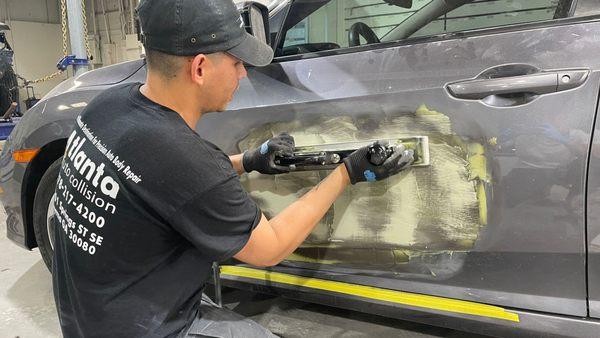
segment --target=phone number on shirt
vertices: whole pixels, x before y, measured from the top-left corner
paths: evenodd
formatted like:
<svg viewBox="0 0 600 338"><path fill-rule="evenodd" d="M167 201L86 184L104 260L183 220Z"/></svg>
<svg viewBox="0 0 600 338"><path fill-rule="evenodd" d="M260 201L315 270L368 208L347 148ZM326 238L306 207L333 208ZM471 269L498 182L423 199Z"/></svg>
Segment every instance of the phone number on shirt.
<svg viewBox="0 0 600 338"><path fill-rule="evenodd" d="M60 191L62 191L62 196L67 204L72 204L77 212L92 225L96 225L98 228L102 228L105 224L105 219L101 216L97 216L95 212L89 210L88 207L81 203L74 201L74 195L67 190L67 186L63 182L62 177L59 176L57 183L58 189Z"/></svg>

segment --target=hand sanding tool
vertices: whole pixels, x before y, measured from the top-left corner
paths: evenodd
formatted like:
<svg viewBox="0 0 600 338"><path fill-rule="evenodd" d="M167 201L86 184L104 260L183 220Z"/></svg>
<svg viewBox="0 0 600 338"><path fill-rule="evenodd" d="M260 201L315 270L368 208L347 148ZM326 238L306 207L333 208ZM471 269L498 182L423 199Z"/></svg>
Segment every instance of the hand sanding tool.
<svg viewBox="0 0 600 338"><path fill-rule="evenodd" d="M288 167L293 171L329 170L333 169L342 163L343 159L358 149L366 146L370 146L369 153L371 157L370 160L374 165L379 165L392 155L399 145L403 145L407 149L413 149L415 160L411 167L425 167L430 165L429 140L427 136L417 136L392 139L379 140L379 144L374 144L375 140L320 145L302 146L296 147L292 156L275 156L275 164Z"/></svg>

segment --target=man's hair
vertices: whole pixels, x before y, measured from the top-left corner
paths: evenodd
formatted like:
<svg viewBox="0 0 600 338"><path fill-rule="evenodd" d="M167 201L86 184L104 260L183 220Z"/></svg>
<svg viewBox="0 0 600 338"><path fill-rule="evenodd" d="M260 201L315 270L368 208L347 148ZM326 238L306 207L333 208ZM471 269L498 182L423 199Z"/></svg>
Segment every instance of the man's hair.
<svg viewBox="0 0 600 338"><path fill-rule="evenodd" d="M146 59L149 70L158 74L166 80L172 80L176 78L181 69L191 57L171 55L156 50L146 49ZM221 52L205 55L214 62L219 63L222 59L223 52Z"/></svg>
<svg viewBox="0 0 600 338"><path fill-rule="evenodd" d="M181 70L183 66L189 58L187 57L172 55L161 52L156 50L148 49L146 51L146 58L149 71L155 72L166 80L170 80L175 79Z"/></svg>

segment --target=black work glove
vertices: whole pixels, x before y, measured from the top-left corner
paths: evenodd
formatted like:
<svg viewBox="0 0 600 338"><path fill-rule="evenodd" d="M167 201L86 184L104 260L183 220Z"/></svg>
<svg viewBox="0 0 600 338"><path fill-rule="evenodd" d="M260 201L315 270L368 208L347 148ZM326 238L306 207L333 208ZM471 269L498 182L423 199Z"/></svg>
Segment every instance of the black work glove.
<svg viewBox="0 0 600 338"><path fill-rule="evenodd" d="M274 161L276 156L292 156L295 146L294 138L286 133L282 133L265 142L257 149L246 151L243 155L242 163L245 171L249 173L255 170L263 174L277 174L290 172L290 169L286 166L282 166L276 165Z"/></svg>
<svg viewBox="0 0 600 338"><path fill-rule="evenodd" d="M377 140L373 145L362 147L351 154L343 160L349 175L352 184L367 181L369 182L382 180L398 173L410 166L414 161L414 151L410 149L406 150L404 145L400 145L394 148L393 153L380 165L373 164L370 160L369 149L374 145L387 145Z"/></svg>

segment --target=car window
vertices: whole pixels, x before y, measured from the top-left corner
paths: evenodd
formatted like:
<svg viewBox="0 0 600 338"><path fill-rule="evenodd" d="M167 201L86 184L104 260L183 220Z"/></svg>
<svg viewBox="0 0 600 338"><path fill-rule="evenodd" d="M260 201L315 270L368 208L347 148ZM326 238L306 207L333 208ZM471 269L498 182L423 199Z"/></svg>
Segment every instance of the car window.
<svg viewBox="0 0 600 338"><path fill-rule="evenodd" d="M562 18L568 16L573 0L490 0L456 1L452 3L464 3L453 8L443 0L413 0L410 8L398 7L399 0L296 0L292 5L283 32L283 38L276 52L277 56L300 54L388 41L396 41L408 38L494 27ZM353 41L352 33L359 39Z"/></svg>
<svg viewBox="0 0 600 338"><path fill-rule="evenodd" d="M478 1L464 5L438 18L415 33L411 36L423 36L477 29L523 23L550 20L554 19L560 4L566 2L558 0L525 0L517 1L509 0L491 1L488 0L484 1ZM559 12L557 16L562 16Z"/></svg>
<svg viewBox="0 0 600 338"><path fill-rule="evenodd" d="M578 0L577 3L577 7L575 12L575 16L585 16L600 15L600 0Z"/></svg>

